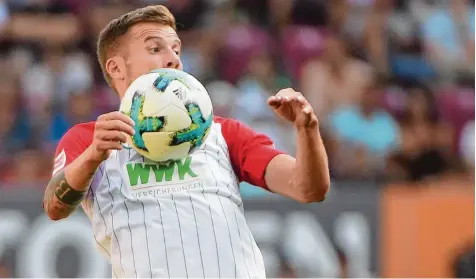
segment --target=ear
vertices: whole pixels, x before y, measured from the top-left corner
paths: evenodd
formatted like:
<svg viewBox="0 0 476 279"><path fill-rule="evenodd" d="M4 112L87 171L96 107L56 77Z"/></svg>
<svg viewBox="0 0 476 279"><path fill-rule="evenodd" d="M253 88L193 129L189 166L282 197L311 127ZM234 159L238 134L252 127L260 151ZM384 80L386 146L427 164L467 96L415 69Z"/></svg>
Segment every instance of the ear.
<svg viewBox="0 0 476 279"><path fill-rule="evenodd" d="M123 58L119 56L113 56L106 61L106 67L105 67L107 72L112 79L113 80L123 80L125 79L126 71L125 62Z"/></svg>

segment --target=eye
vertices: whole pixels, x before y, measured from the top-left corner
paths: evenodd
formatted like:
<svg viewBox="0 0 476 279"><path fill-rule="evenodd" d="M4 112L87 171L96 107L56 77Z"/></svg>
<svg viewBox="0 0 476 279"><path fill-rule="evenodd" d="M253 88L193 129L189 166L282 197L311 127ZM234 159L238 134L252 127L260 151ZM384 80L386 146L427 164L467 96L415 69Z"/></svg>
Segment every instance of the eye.
<svg viewBox="0 0 476 279"><path fill-rule="evenodd" d="M150 50L152 53L156 53L160 52L160 48L158 47L152 47L154 48L150 48Z"/></svg>
<svg viewBox="0 0 476 279"><path fill-rule="evenodd" d="M180 55L180 51L176 50L174 52L178 55Z"/></svg>

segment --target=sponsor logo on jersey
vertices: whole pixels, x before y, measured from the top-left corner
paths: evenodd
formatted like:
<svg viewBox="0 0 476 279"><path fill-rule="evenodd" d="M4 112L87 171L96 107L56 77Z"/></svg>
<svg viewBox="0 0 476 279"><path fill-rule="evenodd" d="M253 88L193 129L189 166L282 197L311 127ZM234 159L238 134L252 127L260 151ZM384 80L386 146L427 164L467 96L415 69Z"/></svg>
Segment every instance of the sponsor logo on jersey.
<svg viewBox="0 0 476 279"><path fill-rule="evenodd" d="M198 178L198 175L192 169L192 157L188 157L184 159L161 164L149 163L142 163L132 162L126 164L126 171L128 176L130 188L131 188L135 197L145 196L149 195L154 196L160 194L169 194L171 193L185 191L201 187L201 182Z"/></svg>

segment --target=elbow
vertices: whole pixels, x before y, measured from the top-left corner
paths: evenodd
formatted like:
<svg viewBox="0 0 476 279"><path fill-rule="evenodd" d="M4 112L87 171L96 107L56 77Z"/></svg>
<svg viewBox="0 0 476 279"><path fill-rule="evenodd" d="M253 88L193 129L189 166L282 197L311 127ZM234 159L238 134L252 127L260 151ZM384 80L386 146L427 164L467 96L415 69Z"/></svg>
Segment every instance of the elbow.
<svg viewBox="0 0 476 279"><path fill-rule="evenodd" d="M49 219L53 221L58 221L63 219L69 216L62 214L57 210L51 208L46 207L45 204L43 204L44 210Z"/></svg>
<svg viewBox="0 0 476 279"><path fill-rule="evenodd" d="M49 219L53 221L58 221L66 217L64 216L62 216L53 210L49 210L45 209L45 212Z"/></svg>
<svg viewBox="0 0 476 279"><path fill-rule="evenodd" d="M59 214L52 212L47 212L47 216L48 216L50 220L54 221L58 221L63 219L67 217L68 216L62 216Z"/></svg>
<svg viewBox="0 0 476 279"><path fill-rule="evenodd" d="M301 191L301 193L297 199L300 203L304 203L306 204L310 203L321 202L325 200L330 187L330 181L326 181L319 183L317 187L314 184L313 187L304 187L300 188L306 190Z"/></svg>

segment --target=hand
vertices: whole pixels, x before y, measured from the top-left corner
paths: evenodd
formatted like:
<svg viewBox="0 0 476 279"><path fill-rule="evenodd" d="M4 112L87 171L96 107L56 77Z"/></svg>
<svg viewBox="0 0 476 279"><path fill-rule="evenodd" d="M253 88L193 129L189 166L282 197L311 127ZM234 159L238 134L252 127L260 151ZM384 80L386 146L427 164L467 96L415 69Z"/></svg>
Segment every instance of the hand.
<svg viewBox="0 0 476 279"><path fill-rule="evenodd" d="M302 95L300 92L297 92L290 88L279 90L279 92L274 96L271 96L268 100L268 104L273 108L277 115L289 121L294 123L297 128L313 128L313 129L318 127L318 121L316 115L315 115L311 106L308 102Z"/></svg>
<svg viewBox="0 0 476 279"><path fill-rule="evenodd" d="M134 127L135 123L131 118L118 111L116 111L99 116L96 122L93 140L90 149L91 150L90 159L99 163L107 159L113 150L122 150L122 143L127 142L127 135L133 136L135 132Z"/></svg>

